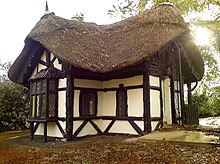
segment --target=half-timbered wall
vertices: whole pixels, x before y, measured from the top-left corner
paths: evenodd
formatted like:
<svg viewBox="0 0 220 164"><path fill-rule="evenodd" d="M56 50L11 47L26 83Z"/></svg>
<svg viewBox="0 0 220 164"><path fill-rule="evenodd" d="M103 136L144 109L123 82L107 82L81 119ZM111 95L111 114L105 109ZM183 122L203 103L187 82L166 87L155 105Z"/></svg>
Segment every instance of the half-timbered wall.
<svg viewBox="0 0 220 164"><path fill-rule="evenodd" d="M164 112L163 121L166 122L168 124L172 124L172 119L171 104L171 92L170 88L171 90L170 83L171 85L170 80L170 78L167 78L163 80L163 86L162 90L163 96L163 114Z"/></svg>
<svg viewBox="0 0 220 164"><path fill-rule="evenodd" d="M62 117L61 118L65 117L66 113L65 112L66 94L66 92L62 90L59 90L59 88L65 88L66 86L66 79L61 79L59 80L58 97L58 117ZM47 135L50 136L63 137L63 136L56 124L57 123L51 122L50 121L47 125L48 129L47 131ZM34 70L31 77L35 75L40 71L43 69L45 69L48 67L44 64L47 63L46 55L46 51L44 51L40 60L40 61ZM53 62L54 67L60 70L62 69L61 64L59 64L58 59L57 60L51 52L50 55L50 61ZM36 135L40 135L44 134L44 127L43 123L40 123L35 133ZM60 124L63 129L65 129L65 121L59 121Z"/></svg>
<svg viewBox="0 0 220 164"><path fill-rule="evenodd" d="M129 89L127 90L128 116L139 117L143 117L143 92L142 88L138 88L134 89ZM104 88L118 88L120 84L124 84L124 87L139 86L143 84L143 76L135 76L135 77L123 79L117 79L106 81L104 83ZM116 91L111 91L109 92L105 92L103 96L104 96L103 107L103 117L106 113L107 114L115 116L116 114ZM121 133L138 134L127 120L116 120L112 127L109 131L111 133ZM134 122L140 126L138 127L142 129L144 128L143 121L136 121Z"/></svg>
<svg viewBox="0 0 220 164"><path fill-rule="evenodd" d="M144 132L144 123L143 119L144 115L143 92L143 77L144 76L140 75L129 78L108 80L109 81L102 81L83 79L74 78L74 93L73 124L73 133L74 137L79 137L87 135L94 135L99 133L95 127L96 126L100 129L102 133L106 131L108 133L120 133L137 134L141 131ZM166 121L169 125L172 121L171 114L171 105L170 80L169 78L162 80L160 76L154 75L150 75L149 79L150 89L150 115L152 119L151 124L152 130L156 129L160 125L162 121ZM97 99L98 103L97 108L97 113L95 117L89 121L85 122L85 117L80 116L80 94L82 90L92 90L97 92ZM64 79L59 79L58 98L58 117L62 119L64 120L58 122L64 130L66 125L65 119L66 115L66 85L67 81L65 77ZM117 116L116 112L117 104L116 95L121 83L125 89L127 93L127 117L131 117L133 120L126 119L126 117ZM56 124L51 122L47 124L48 130L48 136L63 137L59 129ZM47 65L44 65L44 61L46 64L46 52L44 52L39 63L33 72L32 76L39 72L41 69L45 69ZM61 70L62 66L57 59L54 58L53 54L50 55L50 60L53 60L53 64L55 68ZM40 124L37 129L36 134L42 135L44 132L44 126ZM138 128L133 128L138 125Z"/></svg>
<svg viewBox="0 0 220 164"><path fill-rule="evenodd" d="M161 81L159 77L150 75L150 112L151 118L155 118L157 119L153 119L151 123L152 130L154 130L158 124L160 120L159 120L161 116L161 106L162 108L161 99Z"/></svg>
<svg viewBox="0 0 220 164"><path fill-rule="evenodd" d="M104 82L100 81L80 79L75 79L75 83L74 106L74 117L79 117L79 100L80 90L85 89L93 89L97 90L98 98L98 103L97 116L104 116L116 117L116 91L120 84L124 84L124 87L140 86L144 83L142 82L143 76L135 76L137 77L128 78L124 79L104 81ZM138 88L134 89L127 89L128 109L128 116L139 117L143 117L143 93L142 88ZM111 133L121 133L138 134L127 120L117 120L117 117L116 120L108 132ZM90 135L97 134L97 132L89 121L79 133L77 137L86 135ZM102 132L107 128L111 121L112 120L100 119L94 119L93 122L99 127ZM74 121L74 133L84 121L83 119ZM135 121L135 122L143 131L143 121Z"/></svg>

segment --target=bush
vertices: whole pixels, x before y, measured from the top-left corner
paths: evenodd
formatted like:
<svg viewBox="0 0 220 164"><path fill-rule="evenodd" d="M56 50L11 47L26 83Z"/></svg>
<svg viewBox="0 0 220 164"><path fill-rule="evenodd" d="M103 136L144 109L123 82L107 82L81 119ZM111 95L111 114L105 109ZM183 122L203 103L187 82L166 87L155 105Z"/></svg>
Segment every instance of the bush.
<svg viewBox="0 0 220 164"><path fill-rule="evenodd" d="M199 111L199 116L202 117L211 117L220 116L220 86L216 87L214 87L211 89L211 93L209 96L207 93L197 94L199 93L194 93L192 97L192 100L194 104L198 107Z"/></svg>
<svg viewBox="0 0 220 164"><path fill-rule="evenodd" d="M28 89L20 85L19 85L7 80L5 82L5 80L0 82L0 131L13 130L18 130L27 128L27 121L29 110L29 98Z"/></svg>

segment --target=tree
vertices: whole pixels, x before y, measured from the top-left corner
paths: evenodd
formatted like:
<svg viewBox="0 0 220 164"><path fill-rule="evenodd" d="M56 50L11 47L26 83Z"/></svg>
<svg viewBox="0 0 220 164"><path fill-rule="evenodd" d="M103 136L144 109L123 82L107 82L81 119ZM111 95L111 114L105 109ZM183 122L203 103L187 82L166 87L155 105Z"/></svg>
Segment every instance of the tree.
<svg viewBox="0 0 220 164"><path fill-rule="evenodd" d="M84 14L80 12L81 13L78 13L71 18L72 20L83 21L84 21Z"/></svg>
<svg viewBox="0 0 220 164"><path fill-rule="evenodd" d="M0 63L0 69L2 73L0 76L0 131L10 130L14 130L23 129L27 127L27 121L29 110L29 98L28 89L20 85L14 83L9 80L6 73L11 64L12 63L8 62L4 64Z"/></svg>

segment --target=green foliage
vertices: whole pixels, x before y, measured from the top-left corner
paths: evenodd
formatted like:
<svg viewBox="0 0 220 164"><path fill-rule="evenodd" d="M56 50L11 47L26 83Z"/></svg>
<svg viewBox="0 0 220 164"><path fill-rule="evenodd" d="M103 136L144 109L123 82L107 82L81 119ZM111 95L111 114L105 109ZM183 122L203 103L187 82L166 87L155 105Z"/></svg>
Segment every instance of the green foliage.
<svg viewBox="0 0 220 164"><path fill-rule="evenodd" d="M8 63L4 63L4 64L0 63L0 71L2 72L0 76L0 131L10 130L14 130L23 129L27 127L27 119L29 111L29 98L28 89L20 85L14 83L8 80L8 78L6 74L11 64L9 61Z"/></svg>
<svg viewBox="0 0 220 164"><path fill-rule="evenodd" d="M220 7L220 1L216 0L118 0L115 2L117 3L113 5L113 9L109 10L109 14L114 16L117 17L117 16L122 18L126 16L134 15L145 10L145 8L151 8L151 7L160 5L162 3L171 3L175 5L182 13L182 14L187 15L191 14L193 12L202 12L207 9L209 9L208 10L214 6L215 7ZM213 17L218 16L219 16L219 13L212 13L213 15Z"/></svg>
<svg viewBox="0 0 220 164"><path fill-rule="evenodd" d="M11 62L2 63L0 59L0 82L6 81L9 80L7 76L7 72L11 65Z"/></svg>
<svg viewBox="0 0 220 164"><path fill-rule="evenodd" d="M120 1L118 0L117 3L118 4L113 5L113 9L109 10L108 9L108 14L113 17L119 17L119 19L124 19L130 16L136 15L141 9L137 6L140 4L137 4L135 0L128 0ZM141 8L141 3L140 6Z"/></svg>
<svg viewBox="0 0 220 164"><path fill-rule="evenodd" d="M201 94L200 94L197 92L193 94L192 99L193 103L197 105L199 109L199 111L200 117L204 117L219 116L220 114L220 86L216 87L214 87L210 90L212 90L210 93L212 94L206 94L208 93L204 92Z"/></svg>
<svg viewBox="0 0 220 164"><path fill-rule="evenodd" d="M10 81L3 81L5 82L0 82L0 129L5 130L14 130L23 129L27 127L26 123L29 111L29 102L28 89L23 87L23 86L16 84Z"/></svg>
<svg viewBox="0 0 220 164"><path fill-rule="evenodd" d="M215 49L212 48L214 47L206 46L198 46L200 50L201 54L202 55L205 66L205 73L202 80L200 82L200 87L196 89L198 90L196 91L200 91L200 93L205 93L207 94L213 91L211 88L214 86L218 85L219 73L219 67L218 63L213 54L213 52L215 52L217 53Z"/></svg>
<svg viewBox="0 0 220 164"><path fill-rule="evenodd" d="M73 19L71 20L84 21L84 14L80 12L81 13L78 13L70 19Z"/></svg>
<svg viewBox="0 0 220 164"><path fill-rule="evenodd" d="M216 57L219 57L220 45L220 0L117 0L115 5L113 5L113 9L108 12L111 16L122 19L138 14L149 8L156 7L162 3L167 2L174 4L180 11L184 18L187 18L189 24L191 25L192 31L194 33L198 27L207 29L212 32L212 37L209 45L198 46L200 50L203 57L204 62L205 66L205 72L204 76L196 90L196 93L193 94L193 102L199 107L200 115L203 116L215 116L220 115L220 79L219 66Z"/></svg>

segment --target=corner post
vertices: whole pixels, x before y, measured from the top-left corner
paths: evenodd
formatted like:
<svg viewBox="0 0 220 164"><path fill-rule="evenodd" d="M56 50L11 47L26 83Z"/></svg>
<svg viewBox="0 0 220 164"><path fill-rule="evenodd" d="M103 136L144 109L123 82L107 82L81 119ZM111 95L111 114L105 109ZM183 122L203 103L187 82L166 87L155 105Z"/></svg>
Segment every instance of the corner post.
<svg viewBox="0 0 220 164"><path fill-rule="evenodd" d="M149 62L146 62L146 70L143 76L143 96L144 112L143 111L144 119L144 132L150 133L152 130L151 123L150 106L150 89L149 72Z"/></svg>
<svg viewBox="0 0 220 164"><path fill-rule="evenodd" d="M190 110L190 106L192 105L192 95L191 91L192 91L191 87L191 83L189 82L187 83L188 93L188 107Z"/></svg>
<svg viewBox="0 0 220 164"><path fill-rule="evenodd" d="M73 136L73 117L74 95L74 83L73 70L73 66L71 64L67 63L64 64L67 78L66 87L66 137L67 141L68 141L72 140Z"/></svg>

